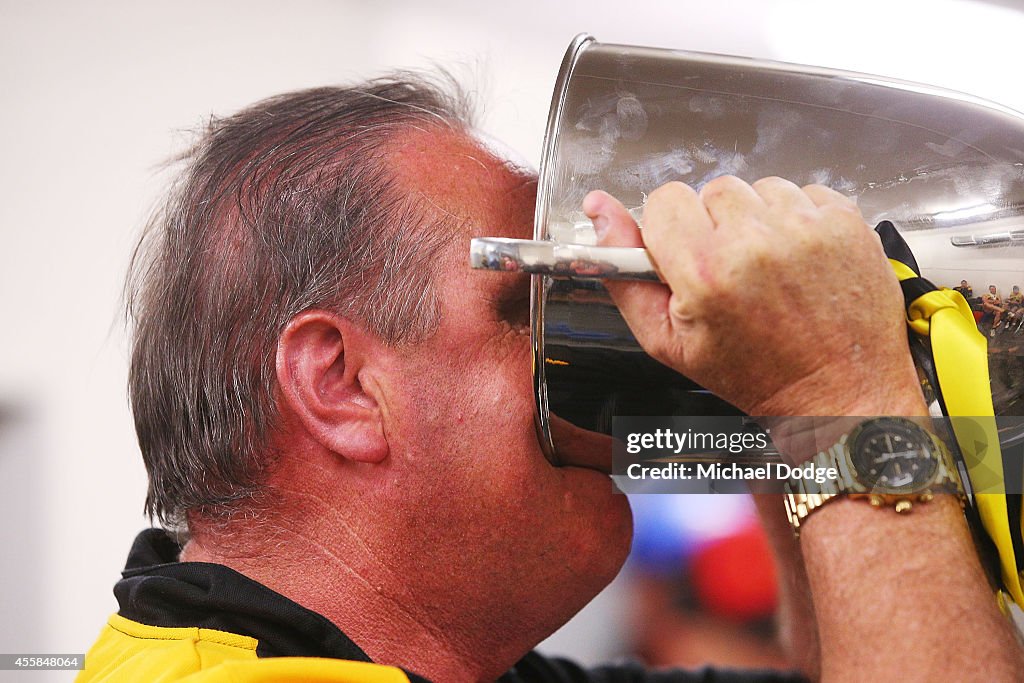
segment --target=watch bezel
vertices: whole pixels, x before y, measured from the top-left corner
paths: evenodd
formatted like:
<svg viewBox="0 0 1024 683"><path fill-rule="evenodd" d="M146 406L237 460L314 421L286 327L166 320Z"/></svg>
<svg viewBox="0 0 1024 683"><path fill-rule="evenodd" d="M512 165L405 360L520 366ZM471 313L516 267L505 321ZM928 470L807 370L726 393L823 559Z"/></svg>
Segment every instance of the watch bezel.
<svg viewBox="0 0 1024 683"><path fill-rule="evenodd" d="M850 432L845 441L846 456L859 493L882 496L911 496L927 490L942 476L942 450L934 435L919 424L910 419L897 417L880 417L865 421ZM872 432L888 430L910 432L919 438L924 447L925 455L919 459L931 463L931 471L921 478L916 478L911 483L900 486L890 486L879 483L877 479L861 470L863 450L866 446L861 440Z"/></svg>

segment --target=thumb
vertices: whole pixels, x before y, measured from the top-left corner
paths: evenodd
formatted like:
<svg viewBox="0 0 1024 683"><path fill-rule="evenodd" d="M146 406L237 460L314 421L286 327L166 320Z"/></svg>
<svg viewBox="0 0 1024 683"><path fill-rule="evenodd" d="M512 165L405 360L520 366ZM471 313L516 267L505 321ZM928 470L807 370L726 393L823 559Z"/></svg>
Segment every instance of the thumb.
<svg viewBox="0 0 1024 683"><path fill-rule="evenodd" d="M619 280L604 280L603 284L612 297L637 340L648 349L658 346L665 331L669 299L672 291L666 286L659 283ZM622 204L608 193L601 191L592 191L583 200L582 209L593 224L599 247L644 247L642 236L636 222Z"/></svg>

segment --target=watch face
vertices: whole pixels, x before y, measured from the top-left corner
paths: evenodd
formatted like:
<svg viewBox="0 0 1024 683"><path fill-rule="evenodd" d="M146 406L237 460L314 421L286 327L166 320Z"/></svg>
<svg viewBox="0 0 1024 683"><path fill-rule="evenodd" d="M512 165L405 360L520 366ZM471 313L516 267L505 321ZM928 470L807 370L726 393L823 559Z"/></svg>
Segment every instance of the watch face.
<svg viewBox="0 0 1024 683"><path fill-rule="evenodd" d="M928 432L910 421L890 418L883 418L866 423L856 436L850 448L851 459L856 472L857 479L870 491L881 493L910 493L922 490L934 479L939 463L937 449Z"/></svg>

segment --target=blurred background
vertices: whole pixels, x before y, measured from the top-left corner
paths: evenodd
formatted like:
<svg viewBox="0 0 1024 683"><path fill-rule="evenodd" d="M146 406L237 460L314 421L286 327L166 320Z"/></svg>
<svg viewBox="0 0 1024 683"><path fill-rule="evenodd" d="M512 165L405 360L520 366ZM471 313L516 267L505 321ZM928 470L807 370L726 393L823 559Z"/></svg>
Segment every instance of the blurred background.
<svg viewBox="0 0 1024 683"><path fill-rule="evenodd" d="M1024 111L1018 38L1024 34L1024 6L1007 1L921 0L839 2L783 0L521 2L298 0L290 2L0 2L0 562L0 652L83 653L116 605L111 592L134 534L148 523L141 514L146 481L126 401L127 344L118 302L123 275L138 230L168 180L159 164L184 147L210 114L224 114L280 91L360 79L397 67L447 66L479 94L483 129L537 164L552 87L563 52L576 32L589 31L601 41L733 54L862 71L959 89ZM543 648L593 662L638 653L653 663L713 661L770 665L779 658L766 636L773 600L771 568L745 498L723 495L713 504L691 497L639 496L635 501L638 531L634 557L621 579ZM21 674L21 680L69 680L67 672ZM743 567L738 577L722 569Z"/></svg>

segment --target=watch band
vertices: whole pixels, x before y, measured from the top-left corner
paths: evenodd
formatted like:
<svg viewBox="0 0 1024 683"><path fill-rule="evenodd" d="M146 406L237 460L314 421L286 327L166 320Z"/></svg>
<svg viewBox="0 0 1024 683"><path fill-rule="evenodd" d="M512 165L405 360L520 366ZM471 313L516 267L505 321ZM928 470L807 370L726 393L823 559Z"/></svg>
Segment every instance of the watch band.
<svg viewBox="0 0 1024 683"><path fill-rule="evenodd" d="M845 443L848 435L843 435L838 442L825 451L819 452L808 461L816 466L830 467L835 468L839 475L837 479L829 479L821 483L803 478L790 479L784 486L785 492L785 504L790 523L795 532L799 533L800 524L814 511L833 499L847 492L843 482L849 475L849 468L844 466L846 458L837 457L837 452L845 449Z"/></svg>
<svg viewBox="0 0 1024 683"><path fill-rule="evenodd" d="M799 493L795 492L785 494L785 502L787 515L794 531L798 536L801 524L812 512L826 503L843 494L837 493Z"/></svg>

